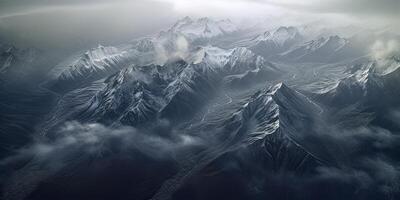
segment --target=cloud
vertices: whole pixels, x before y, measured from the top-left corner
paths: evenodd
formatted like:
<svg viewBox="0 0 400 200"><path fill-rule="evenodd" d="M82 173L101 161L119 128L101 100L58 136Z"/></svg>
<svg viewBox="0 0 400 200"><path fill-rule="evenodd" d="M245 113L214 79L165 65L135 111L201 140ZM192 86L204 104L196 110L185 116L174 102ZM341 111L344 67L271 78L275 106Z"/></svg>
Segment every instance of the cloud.
<svg viewBox="0 0 400 200"><path fill-rule="evenodd" d="M351 15L362 15L385 16L399 16L398 9L400 6L400 2L396 0L355 0L351 1L343 0L325 0L327 1L309 0L304 1L288 0L281 1L275 0L257 0L258 2L270 4L285 7L292 9L301 10L305 10L311 12L317 12L321 13L325 12L336 13L343 13Z"/></svg>
<svg viewBox="0 0 400 200"><path fill-rule="evenodd" d="M395 108L391 110L388 114L388 119L395 124L399 126L400 126L400 110L399 108Z"/></svg>
<svg viewBox="0 0 400 200"><path fill-rule="evenodd" d="M400 143L400 136L397 135L386 129L378 127L373 127L363 126L353 129L346 129L348 130L339 129L337 130L329 136L329 140L333 140L331 141L340 145L349 148L348 150L357 151L359 150L364 151L368 149L353 148L356 147L365 147L369 146L370 149L378 149L393 148Z"/></svg>
<svg viewBox="0 0 400 200"><path fill-rule="evenodd" d="M56 176L60 173L67 171L68 173L77 169L84 169L88 164L94 170L104 164L111 160L123 157L125 162L133 162L132 164L137 170L144 166L148 166L149 163L155 163L159 166L169 166L173 163L177 163L179 158L187 154L191 149L201 147L207 144L204 139L169 130L169 122L160 120L155 131L140 131L131 127L123 127L115 128L107 127L97 123L83 124L76 122L68 122L61 128L57 131L53 133L54 139L43 141L38 141L20 150L14 155L0 161L0 183L4 192L2 198L25 199L42 181ZM143 161L143 156L148 161Z"/></svg>
<svg viewBox="0 0 400 200"><path fill-rule="evenodd" d="M320 18L325 16L331 19L331 22L336 23L339 21L343 24L350 22L360 24L364 28L376 29L375 28L381 29L384 28L389 29L394 32L398 32L400 29L400 21L399 23L400 12L398 12L398 8L400 8L400 1L396 0L354 0L350 1L346 0L326 0L322 1L318 0L307 0L303 1L289 0L254 0L262 4L266 4L288 9L292 11L291 15L298 16L307 15L312 18Z"/></svg>
<svg viewBox="0 0 400 200"><path fill-rule="evenodd" d="M178 35L177 37L171 40L166 40L162 39L156 42L155 47L155 53L156 53L155 57L156 63L161 65L168 61L170 59L185 59L189 56L190 52L190 44L188 40L182 35Z"/></svg>
<svg viewBox="0 0 400 200"><path fill-rule="evenodd" d="M381 157L375 157L361 158L355 157L353 161L354 162L351 167L345 167L341 168L335 167L327 167L325 166L317 168L317 174L312 179L317 182L322 181L328 181L335 182L339 184L347 184L352 186L358 188L357 190L363 190L378 191L383 194L389 196L400 191L400 170L398 166L394 163Z"/></svg>
<svg viewBox="0 0 400 200"><path fill-rule="evenodd" d="M55 133L55 140L47 141L39 141L29 146L18 151L16 155L0 161L0 166L5 166L30 157L35 157L36 161L50 166L56 163L60 164L68 157L76 155L97 156L100 158L104 155L109 154L128 153L134 151L138 151L154 159L170 159L180 151L190 147L202 146L207 143L200 138L183 134L168 131L168 122L159 122L157 133L153 132L141 132L132 127L128 127L110 128L100 124L95 123L89 124L83 124L74 121L72 122L67 122L60 130Z"/></svg>
<svg viewBox="0 0 400 200"><path fill-rule="evenodd" d="M360 195L364 193L374 193L387 196L382 199L390 199L391 195L396 194L400 191L400 168L397 163L396 158L400 142L400 138L398 134L384 128L373 126L361 126L356 128L337 128L332 127L331 131L327 131L319 135L319 140L329 151L336 161L331 165L321 165L317 167L315 173L307 175L303 175L292 177L291 180L302 182L307 189L307 185L322 185L327 184L341 190L341 186L345 187L349 194L343 191L338 192L339 198L342 192L343 198L348 197L355 191L359 191Z"/></svg>
<svg viewBox="0 0 400 200"><path fill-rule="evenodd" d="M395 56L400 55L400 43L398 40L394 39L382 39L375 41L371 48L371 53L373 58L378 60L385 59Z"/></svg>

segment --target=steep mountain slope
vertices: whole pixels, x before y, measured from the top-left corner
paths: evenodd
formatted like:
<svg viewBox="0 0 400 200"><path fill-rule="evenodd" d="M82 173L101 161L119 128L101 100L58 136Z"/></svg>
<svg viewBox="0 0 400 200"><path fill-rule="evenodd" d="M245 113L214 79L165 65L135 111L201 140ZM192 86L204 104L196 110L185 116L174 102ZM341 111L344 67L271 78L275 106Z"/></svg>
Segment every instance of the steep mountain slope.
<svg viewBox="0 0 400 200"><path fill-rule="evenodd" d="M237 170L250 176L268 173L302 173L313 170L315 166L323 165L325 159L329 159L329 154L322 143L311 142L312 138L316 139L318 134L314 129L314 123L318 123L318 115L323 110L305 96L289 88L282 83L268 88L261 89L239 102L236 108L232 108L228 104L210 114L210 119L199 122L200 130L196 130L216 142L202 153L193 156L191 165L182 160L182 165L187 166L165 183L152 199L156 200L176 197L176 199L193 198L195 194L186 192L193 190L196 185L201 185L214 177L219 177L231 169ZM233 181L233 183L224 183L228 185L241 183ZM188 195L180 198L181 193ZM199 183L199 179L205 181ZM237 165L241 168L233 167Z"/></svg>
<svg viewBox="0 0 400 200"><path fill-rule="evenodd" d="M189 39L193 41L197 39L207 39L220 36L238 31L238 29L229 19L223 20L215 20L208 18L201 18L194 20L189 17L186 17L176 22L167 32L159 33L162 35L174 33L178 33L183 35Z"/></svg>
<svg viewBox="0 0 400 200"><path fill-rule="evenodd" d="M303 41L303 36L299 32L297 28L293 27L280 27L272 32L267 31L263 34L257 36L251 40L248 48L257 54L263 56L267 58L271 58L282 52L287 51L291 47Z"/></svg>
<svg viewBox="0 0 400 200"><path fill-rule="evenodd" d="M352 42L346 39L342 38L338 36L330 36L328 37L322 37L316 40L311 41L293 48L286 52L282 53L280 59L288 61L303 62L339 62L348 59L352 58L356 58L362 55L361 52L352 45Z"/></svg>
<svg viewBox="0 0 400 200"><path fill-rule="evenodd" d="M317 100L329 106L334 114L331 115L334 121L344 126L360 126L373 123L372 124L395 130L399 130L399 126L394 117L389 115L399 107L398 99L400 96L399 82L400 70L400 63L394 58L382 60L373 60L359 61L349 67L348 76L338 81L335 87L328 91L317 95Z"/></svg>
<svg viewBox="0 0 400 200"><path fill-rule="evenodd" d="M51 78L53 79L46 84L53 90L58 91L67 91L76 87L82 85L86 84L108 75L116 72L124 66L128 64L129 59L127 56L127 52L120 50L115 47L106 47L99 45L97 48L93 48L86 52L61 63L53 69L50 73Z"/></svg>
<svg viewBox="0 0 400 200"><path fill-rule="evenodd" d="M329 101L339 106L343 106L356 103L357 102L374 104L378 102L386 103L395 101L399 94L399 90L395 87L399 82L398 78L400 64L396 58L392 58L384 60L372 60L362 61L349 67L348 77L345 78L339 81L336 87L324 94L323 93L324 98L332 99Z"/></svg>
<svg viewBox="0 0 400 200"><path fill-rule="evenodd" d="M245 48L235 48L232 52L225 64L223 69L227 76L225 78L225 82L232 87L245 87L255 83L261 83L266 80L273 80L277 79L284 73L283 70L278 69L275 65L267 61L262 57L255 54L251 51Z"/></svg>
<svg viewBox="0 0 400 200"><path fill-rule="evenodd" d="M188 119L213 97L213 94L223 87L239 84L244 88L257 83L264 83L269 80L274 80L282 74L281 70L276 69L274 65L257 56L247 49L241 48L230 50L224 50L212 47L205 47L197 50L190 63L181 60L170 61L163 65L131 66L108 78L103 84L96 89L91 86L72 91L66 95L67 101L61 100L59 105L53 113L52 119L76 119L86 122L100 122L106 124L122 124L136 126L140 126L144 123L151 122L158 118L166 118L172 122L186 118ZM49 127L60 124L63 120L45 125ZM97 91L93 95L93 88ZM71 110L75 111L69 116ZM87 95L83 94L86 89ZM88 95L92 95L88 100ZM71 108L75 105L75 109Z"/></svg>
<svg viewBox="0 0 400 200"><path fill-rule="evenodd" d="M77 95L69 104L81 105L74 108L76 110L68 118L74 118L86 122L94 121L106 124L121 124L135 126L139 126L145 123L152 123L157 117L166 118L170 120L181 118L195 110L203 101L207 101L207 97L212 92L214 71L205 63L193 64L189 64L181 60L168 63L164 65L155 65L131 67L124 69L107 79L104 83L105 85L97 88L95 92L90 92L93 87L83 88L83 91L87 90L92 96L88 98L81 98L81 95ZM60 106L61 111L55 111L54 114L63 114L62 108L70 106ZM66 119L61 116L50 118ZM55 126L58 122L46 126Z"/></svg>
<svg viewBox="0 0 400 200"><path fill-rule="evenodd" d="M46 84L50 89L62 93L74 89L83 84L89 84L94 81L107 77L123 68L133 64L138 65L144 65L155 64L162 65L170 60L177 59L189 59L191 52L197 48L197 44L202 46L208 44L207 40L236 32L238 30L234 24L229 20L220 20L218 21L207 18L202 18L195 20L185 17L174 24L171 28L166 31L162 31L154 37L147 37L138 39L118 47L105 47L100 45L96 48L92 48L84 53L76 55L56 66L50 74L52 80Z"/></svg>

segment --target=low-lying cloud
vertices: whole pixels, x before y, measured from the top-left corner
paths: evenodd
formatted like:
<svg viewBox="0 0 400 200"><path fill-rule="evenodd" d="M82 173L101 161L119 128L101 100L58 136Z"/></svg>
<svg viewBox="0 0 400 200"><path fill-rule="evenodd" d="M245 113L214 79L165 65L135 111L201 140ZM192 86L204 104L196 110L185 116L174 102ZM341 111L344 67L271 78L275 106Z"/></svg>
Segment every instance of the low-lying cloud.
<svg viewBox="0 0 400 200"><path fill-rule="evenodd" d="M390 58L394 56L399 56L400 54L400 43L398 40L394 39L384 40L386 39L379 39L381 40L377 40L373 45L372 44L371 51L373 58L378 59L378 60Z"/></svg>
<svg viewBox="0 0 400 200"><path fill-rule="evenodd" d="M142 132L132 127L128 127L110 128L97 123L87 124L83 124L74 121L68 122L55 134L57 138L51 141L40 141L18 151L16 155L8 158L0 162L0 166L4 166L23 159L34 156L37 161L42 161L50 165L55 161L59 162L65 158L75 154L97 156L105 155L111 153L127 153L131 151L138 151L146 155L155 159L170 159L180 151L188 147L201 146L206 145L205 141L200 138L188 135L168 132L162 133ZM160 126L168 126L168 122L159 122Z"/></svg>
<svg viewBox="0 0 400 200"><path fill-rule="evenodd" d="M167 121L160 121L156 131L143 132L131 127L121 127L115 128L107 127L97 123L83 124L76 122L68 122L58 131L54 133L55 140L47 141L38 141L16 152L16 154L0 161L0 185L5 186L2 198L25 199L42 181L57 175L65 170L69 172L77 167L80 169L92 162L111 160L115 158L122 157L128 160L134 160L143 156L162 166L171 163L177 163L179 158L180 154L186 154L190 149L205 146L205 140L192 136L167 130L169 125ZM148 164L136 160L134 165L138 167ZM20 163L25 163L23 168L18 167ZM93 169L98 166L94 164ZM18 190L18 194L14 193Z"/></svg>

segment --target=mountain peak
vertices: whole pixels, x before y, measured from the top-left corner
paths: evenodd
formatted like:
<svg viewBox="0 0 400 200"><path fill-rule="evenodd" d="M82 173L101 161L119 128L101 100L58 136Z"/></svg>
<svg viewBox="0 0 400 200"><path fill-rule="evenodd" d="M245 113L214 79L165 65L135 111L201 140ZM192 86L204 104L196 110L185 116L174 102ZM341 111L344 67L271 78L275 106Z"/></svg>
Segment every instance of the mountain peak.
<svg viewBox="0 0 400 200"><path fill-rule="evenodd" d="M188 16L187 16L183 18L178 20L173 26L173 27L177 27L187 24L193 23L193 20Z"/></svg>
<svg viewBox="0 0 400 200"><path fill-rule="evenodd" d="M285 46L283 45L299 42L302 37L300 33L296 27L290 27L282 26L277 29L273 31L267 31L262 34L261 34L254 39L259 42L263 42L267 41L272 43L278 46Z"/></svg>
<svg viewBox="0 0 400 200"><path fill-rule="evenodd" d="M258 61L257 60L257 59L261 60L263 58L261 57L256 55L250 50L244 47L238 47L234 49L233 48L231 55L230 54L228 61L226 62L232 66L230 67L232 67L238 64L240 65L240 63L247 63L247 64Z"/></svg>
<svg viewBox="0 0 400 200"><path fill-rule="evenodd" d="M184 21L191 21L192 20L189 16L186 16L180 20Z"/></svg>
<svg viewBox="0 0 400 200"><path fill-rule="evenodd" d="M300 34L299 30L295 27L289 26L290 27L282 26L280 27L276 30L273 33L273 35L277 36L279 35L283 35L287 37L295 37L295 36Z"/></svg>
<svg viewBox="0 0 400 200"><path fill-rule="evenodd" d="M299 30L295 27L291 26L281 26L274 32L277 33L281 33L285 32L290 33L297 33L298 31Z"/></svg>
<svg viewBox="0 0 400 200"><path fill-rule="evenodd" d="M293 92L291 89L282 82L279 83L269 88L267 93L271 95L275 95L282 92L288 93Z"/></svg>
<svg viewBox="0 0 400 200"><path fill-rule="evenodd" d="M229 20L221 20L217 21L210 18L205 17L194 20L188 17L186 17L177 21L168 32L181 34L190 39L210 38L230 33L237 31L237 27Z"/></svg>

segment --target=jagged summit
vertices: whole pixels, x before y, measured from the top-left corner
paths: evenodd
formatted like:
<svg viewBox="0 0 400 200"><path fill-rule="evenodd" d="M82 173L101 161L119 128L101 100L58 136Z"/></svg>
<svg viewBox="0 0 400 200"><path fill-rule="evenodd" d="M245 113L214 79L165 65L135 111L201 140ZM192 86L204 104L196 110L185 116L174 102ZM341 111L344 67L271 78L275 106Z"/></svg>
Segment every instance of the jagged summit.
<svg viewBox="0 0 400 200"><path fill-rule="evenodd" d="M85 52L72 57L62 62L52 69L49 74L52 79L46 83L48 87L55 91L60 92L67 90L73 89L81 84L86 84L99 79L103 78L111 73L115 73L126 65L129 61L129 57L126 51L120 49L116 47L110 46L106 46L98 45L98 46L89 50Z"/></svg>
<svg viewBox="0 0 400 200"><path fill-rule="evenodd" d="M68 63L63 63L52 72L55 76L60 76L61 79L72 79L76 76L83 76L87 73L95 72L97 71L106 70L114 65L120 60L124 57L124 52L115 47L105 47L99 44L98 47L90 49L81 55L74 59L73 59ZM62 66L63 64L67 65L67 67ZM60 69L60 71L56 70Z"/></svg>
<svg viewBox="0 0 400 200"><path fill-rule="evenodd" d="M338 81L337 86L327 92L322 94L324 101L337 106L343 106L358 103L362 105L369 106L378 102L391 102L399 96L399 93L395 86L400 83L398 79L400 72L400 64L395 60L384 60L386 61L373 60L367 59L369 60L361 60L360 63L353 64L349 69L348 76Z"/></svg>
<svg viewBox="0 0 400 200"><path fill-rule="evenodd" d="M314 51L325 46L329 46L331 47L333 51L337 51L344 47L349 41L336 35L335 36L323 37L320 38L316 40L313 40L307 43L307 47L305 47L309 50Z"/></svg>
<svg viewBox="0 0 400 200"><path fill-rule="evenodd" d="M257 36L251 40L249 48L254 52L265 57L273 57L280 53L285 52L293 46L302 42L303 41L303 37L300 33L296 27L280 27L273 31L268 31L261 34Z"/></svg>
<svg viewBox="0 0 400 200"><path fill-rule="evenodd" d="M317 137L312 125L318 121L318 117L323 110L315 103L302 94L290 88L283 83L280 83L256 92L246 100L242 102L242 106L238 108L231 118L226 121L224 127L237 131L236 135L236 139L239 143L243 143L255 146L255 148L265 147L266 155L285 160L292 160L301 159L302 156L306 155L314 162L320 162L327 158L321 151L325 150L318 145L304 139L307 138ZM279 164L279 168L289 168L293 167L284 162ZM246 127L242 129L235 130L234 127ZM292 154L294 150L300 154ZM274 149L278 146L280 150Z"/></svg>
<svg viewBox="0 0 400 200"><path fill-rule="evenodd" d="M277 45L281 46L288 41L301 39L301 36L299 31L296 27L288 26L290 27L282 26L280 27L274 31L267 31L253 39L259 42L264 41L269 41L273 42Z"/></svg>
<svg viewBox="0 0 400 200"><path fill-rule="evenodd" d="M274 41L280 45L282 45L289 40L296 40L301 37L299 32L297 28L293 27L280 27L273 33L269 39Z"/></svg>
<svg viewBox="0 0 400 200"><path fill-rule="evenodd" d="M194 20L189 17L185 17L185 18L178 20L167 32L181 34L188 38L192 40L204 38L210 38L220 36L226 34L232 33L238 31L238 28L229 20L215 20L205 17ZM164 35L167 33L163 33L160 35Z"/></svg>
<svg viewBox="0 0 400 200"><path fill-rule="evenodd" d="M362 55L358 54L355 47L352 42L347 39L335 35L333 36L325 37L321 37L317 39L309 41L303 44L297 45L285 52L280 55L282 60L294 61L309 62L322 62L326 63L333 62L339 62L347 59L356 58Z"/></svg>
<svg viewBox="0 0 400 200"><path fill-rule="evenodd" d="M157 42L152 38L144 38L137 41L136 42L133 46L132 48L138 50L140 52L151 52L156 50L156 48Z"/></svg>
<svg viewBox="0 0 400 200"><path fill-rule="evenodd" d="M257 55L247 48L241 47L232 50L232 52L229 56L224 68L226 69L228 73L239 74L244 73L250 70L259 70L263 71L265 70L272 74L276 74L276 75L281 73L281 70L277 69L273 64L269 62L261 56Z"/></svg>

